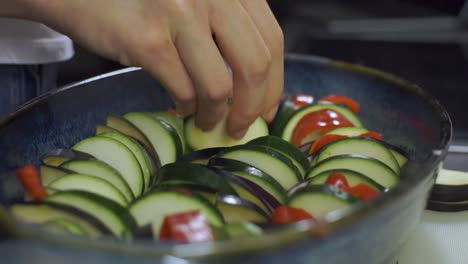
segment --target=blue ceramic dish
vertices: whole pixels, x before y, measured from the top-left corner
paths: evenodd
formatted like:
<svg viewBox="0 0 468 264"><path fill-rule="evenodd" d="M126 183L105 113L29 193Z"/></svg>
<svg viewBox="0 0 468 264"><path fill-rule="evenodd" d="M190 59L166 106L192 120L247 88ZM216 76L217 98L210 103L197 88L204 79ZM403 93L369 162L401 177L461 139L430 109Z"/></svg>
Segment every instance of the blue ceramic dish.
<svg viewBox="0 0 468 264"><path fill-rule="evenodd" d="M0 229L3 239L0 244L1 259L7 263L30 263L38 260L50 263L211 263L305 263L369 263L373 264L396 263L400 249L418 223L439 166L446 153L451 136L451 124L448 114L438 102L417 86L388 74L364 67L320 58L289 55L286 60L285 88L288 93L300 92L313 94L318 97L332 93L350 96L362 104L360 116L368 129L382 132L385 139L407 151L413 161L403 168L401 183L385 195L369 203L329 216L331 223L326 229L299 223L284 230L256 238L210 243L177 246L149 241L135 241L131 244L116 242L108 239L94 240L45 233L33 228L20 225L11 219L6 210L0 207ZM29 162L37 163L43 155L56 148L65 148L95 132L95 124L104 122L106 114L123 114L130 111L152 111L166 109L171 106L170 98L162 87L144 72L134 67L100 76L66 87L32 102L0 123L0 201L5 207L23 197L22 189L14 174L15 170ZM174 257L190 259L185 261Z"/></svg>

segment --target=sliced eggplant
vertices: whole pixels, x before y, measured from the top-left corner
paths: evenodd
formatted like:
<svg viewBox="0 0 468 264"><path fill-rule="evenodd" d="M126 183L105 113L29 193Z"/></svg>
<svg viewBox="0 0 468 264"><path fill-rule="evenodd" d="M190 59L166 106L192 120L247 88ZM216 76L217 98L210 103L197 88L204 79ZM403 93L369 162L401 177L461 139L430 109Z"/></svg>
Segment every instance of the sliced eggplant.
<svg viewBox="0 0 468 264"><path fill-rule="evenodd" d="M308 178L308 185L312 185L325 184L330 174L335 173L340 173L345 177L348 182L350 186L354 186L358 184L363 183L367 185L380 192L386 191L386 188L371 178L363 174L356 171L345 169L338 169L336 170L331 170L325 171L311 178Z"/></svg>
<svg viewBox="0 0 468 264"><path fill-rule="evenodd" d="M150 114L157 119L165 122L174 128L177 133L182 144L183 149L183 153L187 153L186 140L185 141L184 127L183 120L177 116L173 114L166 111L160 111L156 112Z"/></svg>
<svg viewBox="0 0 468 264"><path fill-rule="evenodd" d="M436 181L431 191L430 196L430 200L440 202L453 202L468 201L468 174L467 172L451 170L441 169L438 174Z"/></svg>
<svg viewBox="0 0 468 264"><path fill-rule="evenodd" d="M213 148L208 148L190 152L186 154L179 159L179 161L185 161L200 164L205 164L205 165L210 161L208 160L218 154L226 148L224 147L215 147Z"/></svg>

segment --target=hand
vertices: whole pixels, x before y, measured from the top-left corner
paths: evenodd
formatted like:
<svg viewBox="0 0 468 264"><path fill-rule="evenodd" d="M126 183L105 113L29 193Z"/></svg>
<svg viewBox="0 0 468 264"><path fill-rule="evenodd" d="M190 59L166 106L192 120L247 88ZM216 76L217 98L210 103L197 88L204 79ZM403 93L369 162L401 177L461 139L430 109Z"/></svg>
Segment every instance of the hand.
<svg viewBox="0 0 468 264"><path fill-rule="evenodd" d="M195 114L196 125L205 130L209 130L224 117L228 109L227 101L231 96L233 103L228 117L227 130L230 135L236 138L242 137L249 125L260 115L269 121L273 119L280 100L283 88L283 38L281 30L265 0L97 0L93 1L71 0L21 0L35 2L36 7L33 19L43 22L66 34L82 45L105 57L116 60L125 65L142 67L163 84L174 99L179 111L184 115ZM232 76L229 72L226 63L232 68Z"/></svg>

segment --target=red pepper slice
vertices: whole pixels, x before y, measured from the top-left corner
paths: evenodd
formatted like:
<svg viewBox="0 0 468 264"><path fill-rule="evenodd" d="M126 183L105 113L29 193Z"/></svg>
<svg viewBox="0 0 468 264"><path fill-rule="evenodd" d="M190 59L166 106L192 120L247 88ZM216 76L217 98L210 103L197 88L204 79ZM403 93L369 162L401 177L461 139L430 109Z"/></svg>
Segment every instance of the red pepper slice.
<svg viewBox="0 0 468 264"><path fill-rule="evenodd" d="M42 201L49 195L42 184L40 174L37 168L33 164L29 164L19 169L16 173L22 185L27 193L36 201Z"/></svg>
<svg viewBox="0 0 468 264"><path fill-rule="evenodd" d="M347 191L349 190L350 186L346 178L342 173L334 172L327 177L326 184L333 185L342 190Z"/></svg>
<svg viewBox="0 0 468 264"><path fill-rule="evenodd" d="M320 149L324 146L332 142L336 141L340 139L347 138L347 136L341 135L336 135L330 134L328 135L324 135L319 138L316 140L315 140L310 149L310 154L314 154Z"/></svg>
<svg viewBox="0 0 468 264"><path fill-rule="evenodd" d="M312 135L317 134L316 136L320 136L325 133L335 128L340 127L347 127L354 126L353 124L340 114L330 109L324 109L312 112L305 115L298 123L293 132L292 140L291 140L294 145L299 147L303 143L302 141L307 137ZM312 141L313 139L309 140Z"/></svg>
<svg viewBox="0 0 468 264"><path fill-rule="evenodd" d="M379 132L370 131L365 133L364 133L359 136L365 137L372 138L373 138L377 140L383 140L383 138L382 134L378 133Z"/></svg>
<svg viewBox="0 0 468 264"><path fill-rule="evenodd" d="M291 223L303 220L315 220L315 218L302 208L298 208L287 206L278 206L272 214L271 221L274 224L282 224Z"/></svg>
<svg viewBox="0 0 468 264"><path fill-rule="evenodd" d="M190 211L166 216L161 227L160 234L160 240L173 240L177 242L186 243L199 242L210 241L214 240L214 236L210 226L206 219L204 214L200 211Z"/></svg>
<svg viewBox="0 0 468 264"><path fill-rule="evenodd" d="M324 97L319 100L320 101L325 101L337 104L345 104L349 109L355 113L358 113L360 108L360 104L356 101L348 97L344 96L336 95L332 94Z"/></svg>
<svg viewBox="0 0 468 264"><path fill-rule="evenodd" d="M376 197L381 193L368 185L363 183L360 183L348 189L347 192L361 199L362 200L367 201L372 199Z"/></svg>
<svg viewBox="0 0 468 264"><path fill-rule="evenodd" d="M314 102L314 98L312 95L304 94L296 94L293 101L295 108L296 109L297 109L304 106L312 104Z"/></svg>

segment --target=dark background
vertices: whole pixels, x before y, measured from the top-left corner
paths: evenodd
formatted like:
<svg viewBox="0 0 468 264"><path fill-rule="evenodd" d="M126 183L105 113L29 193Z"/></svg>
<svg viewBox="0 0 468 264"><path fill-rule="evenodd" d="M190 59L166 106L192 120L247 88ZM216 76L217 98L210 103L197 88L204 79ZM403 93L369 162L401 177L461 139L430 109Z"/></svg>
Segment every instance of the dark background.
<svg viewBox="0 0 468 264"><path fill-rule="evenodd" d="M279 0L270 0L269 3L281 25L285 35L286 52L302 53L323 56L369 66L393 73L418 84L435 96L448 110L453 120L455 143L468 143L468 119L465 114L465 102L468 98L468 43L467 16L463 19L460 14L464 0L381 0L377 1L363 0L295 0L291 1ZM59 83L61 85L84 79L102 73L121 68L119 64L103 59L76 46L76 57L60 66ZM372 32L359 32L364 27L357 27L357 33L340 34L330 30L330 26L336 21L352 21L357 19L372 19L365 25L372 27ZM379 29L379 24L382 19L402 19L408 19L416 24L416 30L404 25L396 26L384 25ZM443 22L418 22L417 18L440 18L453 21L454 26L443 26ZM348 26L347 22L341 23Z"/></svg>

